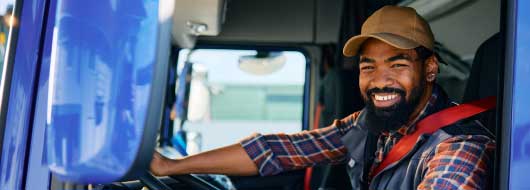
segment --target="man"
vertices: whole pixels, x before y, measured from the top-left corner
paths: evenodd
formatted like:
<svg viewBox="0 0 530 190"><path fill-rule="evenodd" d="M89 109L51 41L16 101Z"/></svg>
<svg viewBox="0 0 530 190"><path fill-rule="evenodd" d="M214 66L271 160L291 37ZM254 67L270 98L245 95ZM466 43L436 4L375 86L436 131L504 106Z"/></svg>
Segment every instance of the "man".
<svg viewBox="0 0 530 190"><path fill-rule="evenodd" d="M348 163L350 178L354 189L485 189L486 180L492 169L488 163L492 163L494 144L492 137L475 121L462 121L422 135L410 145L411 150L397 161L383 168L379 167L397 142L410 136L417 130L417 124L428 116L452 106L445 93L435 82L438 71L438 60L433 51L434 38L428 23L411 8L386 6L371 15L363 25L361 34L353 37L347 42L343 50L344 55L349 56L360 55L359 66L360 70L359 87L366 105L364 109L341 120L337 120L329 127L290 135L282 134L263 135L256 134L243 140L237 144L177 160L169 160L156 153L150 168L157 175L193 173L219 173L231 175L273 175L284 171L303 168L324 163Z"/></svg>

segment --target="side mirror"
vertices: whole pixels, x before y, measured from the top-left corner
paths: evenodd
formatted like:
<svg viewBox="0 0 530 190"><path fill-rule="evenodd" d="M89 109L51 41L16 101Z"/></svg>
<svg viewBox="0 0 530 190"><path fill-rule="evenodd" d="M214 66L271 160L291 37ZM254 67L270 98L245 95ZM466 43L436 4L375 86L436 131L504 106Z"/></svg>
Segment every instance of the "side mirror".
<svg viewBox="0 0 530 190"><path fill-rule="evenodd" d="M170 26L165 31L158 15L158 1L129 0L119 1L115 4L99 1L71 1L58 3L56 21L53 36L49 85L46 138L46 158L50 169L59 179L76 183L108 183L121 180L137 179L147 171L154 149L157 135L161 120L168 69Z"/></svg>

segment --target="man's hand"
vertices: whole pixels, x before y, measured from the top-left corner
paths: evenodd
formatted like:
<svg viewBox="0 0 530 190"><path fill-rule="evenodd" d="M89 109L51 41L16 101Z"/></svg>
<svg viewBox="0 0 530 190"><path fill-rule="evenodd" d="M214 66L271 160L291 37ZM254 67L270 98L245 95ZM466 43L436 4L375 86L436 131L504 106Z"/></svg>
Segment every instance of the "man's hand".
<svg viewBox="0 0 530 190"><path fill-rule="evenodd" d="M177 160L172 160L167 158L163 156L159 153L155 151L150 165L150 169L153 174L157 176L165 176L170 175L170 168L172 168L172 165L176 164Z"/></svg>

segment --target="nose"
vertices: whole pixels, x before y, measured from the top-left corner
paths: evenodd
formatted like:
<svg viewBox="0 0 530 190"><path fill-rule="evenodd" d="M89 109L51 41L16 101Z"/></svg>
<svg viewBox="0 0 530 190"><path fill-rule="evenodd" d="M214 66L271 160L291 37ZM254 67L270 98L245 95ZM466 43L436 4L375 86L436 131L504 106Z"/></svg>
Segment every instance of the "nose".
<svg viewBox="0 0 530 190"><path fill-rule="evenodd" d="M394 80L390 73L387 69L378 69L374 74L372 79L371 82L371 87L374 88L374 87L382 89L382 88L392 86L394 82Z"/></svg>

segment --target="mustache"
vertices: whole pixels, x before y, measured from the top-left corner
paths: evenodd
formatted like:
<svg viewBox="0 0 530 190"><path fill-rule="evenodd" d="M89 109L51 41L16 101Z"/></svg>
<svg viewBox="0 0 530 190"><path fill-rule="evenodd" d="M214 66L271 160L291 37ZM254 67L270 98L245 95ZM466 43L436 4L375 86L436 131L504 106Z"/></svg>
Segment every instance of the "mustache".
<svg viewBox="0 0 530 190"><path fill-rule="evenodd" d="M368 98L371 98L374 93L395 93L399 94L403 97L405 96L406 92L404 90L396 88L388 87L380 88L374 87L376 88L372 88L368 90L367 90L366 94Z"/></svg>

